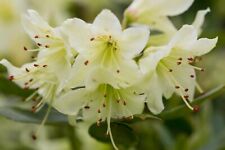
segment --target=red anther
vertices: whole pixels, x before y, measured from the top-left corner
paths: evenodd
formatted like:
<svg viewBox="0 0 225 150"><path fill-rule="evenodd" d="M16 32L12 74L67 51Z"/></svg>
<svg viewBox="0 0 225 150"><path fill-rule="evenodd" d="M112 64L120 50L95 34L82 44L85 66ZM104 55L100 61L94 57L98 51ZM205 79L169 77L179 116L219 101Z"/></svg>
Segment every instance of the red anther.
<svg viewBox="0 0 225 150"><path fill-rule="evenodd" d="M83 63L87 66L88 65L89 61L87 60Z"/></svg>
<svg viewBox="0 0 225 150"><path fill-rule="evenodd" d="M193 108L193 112L197 112L196 113L200 111L200 107L197 105L196 104Z"/></svg>
<svg viewBox="0 0 225 150"><path fill-rule="evenodd" d="M14 76L12 75L11 75L7 78L11 81L14 80Z"/></svg>

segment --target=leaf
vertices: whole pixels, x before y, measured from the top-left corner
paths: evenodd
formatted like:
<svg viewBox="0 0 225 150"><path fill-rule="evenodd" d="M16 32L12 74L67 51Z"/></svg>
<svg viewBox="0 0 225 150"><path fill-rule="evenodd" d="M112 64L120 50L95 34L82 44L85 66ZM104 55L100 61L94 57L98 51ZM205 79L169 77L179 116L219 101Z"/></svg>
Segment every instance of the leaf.
<svg viewBox="0 0 225 150"><path fill-rule="evenodd" d="M117 119L113 120L115 119L111 119L115 122L120 122L132 124L132 123L136 123L141 121L150 120L156 120L161 121L161 118L158 117L150 114L136 114L138 115L134 115L133 118L127 117L129 118L119 119L119 120Z"/></svg>
<svg viewBox="0 0 225 150"><path fill-rule="evenodd" d="M191 104L192 106L197 105L199 105L208 100L213 99L218 96L224 93L225 89L225 85L220 85L222 86L219 86L211 90L206 93L205 93L194 100ZM189 108L188 110L187 106L184 104L181 105L176 107L172 109L162 112L158 117L164 119L168 119L184 116L185 114L192 113L192 112Z"/></svg>
<svg viewBox="0 0 225 150"><path fill-rule="evenodd" d="M20 122L27 123L31 123L40 124L44 117L47 109L45 107L40 110L39 112L35 113L33 113L30 111L19 108L13 107L1 107L0 110L0 115L8 119ZM52 109L49 116L47 122L46 120L46 124L68 124L68 121L67 116L64 115L60 113L53 109Z"/></svg>
<svg viewBox="0 0 225 150"><path fill-rule="evenodd" d="M17 85L14 82L10 81L4 77L5 76L0 75L0 93L7 95L12 95L17 96L24 97L24 98L29 96L33 91L34 90L25 90L21 88Z"/></svg>
<svg viewBox="0 0 225 150"><path fill-rule="evenodd" d="M137 144L137 137L134 132L132 128L127 125L123 123L115 122L111 122L111 129L114 141L115 141L116 145L122 145L128 147L130 147L136 144ZM101 142L110 142L110 137L106 134L107 128L107 124L108 123L104 122L99 125L98 127L96 123L92 125L91 126L89 129L89 133L92 137Z"/></svg>

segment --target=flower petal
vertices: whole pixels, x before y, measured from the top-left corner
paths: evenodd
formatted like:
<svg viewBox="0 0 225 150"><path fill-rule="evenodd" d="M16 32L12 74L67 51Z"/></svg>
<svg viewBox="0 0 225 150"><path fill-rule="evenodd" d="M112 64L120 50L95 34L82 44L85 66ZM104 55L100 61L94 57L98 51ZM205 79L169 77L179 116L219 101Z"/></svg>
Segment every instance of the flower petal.
<svg viewBox="0 0 225 150"><path fill-rule="evenodd" d="M171 49L169 46L164 46L166 47L149 47L149 48L145 50L143 57L139 60L139 65L141 70L144 74L152 72L154 72L160 60L167 56L168 56L169 53Z"/></svg>
<svg viewBox="0 0 225 150"><path fill-rule="evenodd" d="M63 35L65 35L66 38L68 38L70 44L75 50L83 55L83 56L90 55L90 54L88 53L90 48L92 50L90 46L90 40L92 37L92 35L90 29L90 25L88 24L82 20L77 18L73 18L75 19L69 19L65 21L60 29Z"/></svg>
<svg viewBox="0 0 225 150"><path fill-rule="evenodd" d="M199 35L201 34L202 30L202 26L204 22L206 14L210 12L210 10L208 7L206 10L202 10L198 11L198 12L193 23L192 24L196 29L197 30Z"/></svg>
<svg viewBox="0 0 225 150"><path fill-rule="evenodd" d="M158 76L155 72L152 76L151 80L147 82L149 83L148 89L146 93L147 95L147 105L151 112L155 114L159 114L164 108L163 99L162 101L163 92L161 87L160 84Z"/></svg>
<svg viewBox="0 0 225 150"><path fill-rule="evenodd" d="M35 37L37 35L43 35L44 33L44 37L46 33L51 32L52 29L48 24L36 11L32 10L28 10L28 15L24 15L23 18L23 23L22 21L25 30L30 36L32 38L35 40L34 36Z"/></svg>
<svg viewBox="0 0 225 150"><path fill-rule="evenodd" d="M137 55L143 50L146 45L148 41L150 32L148 28L144 26L140 26L142 27L132 27L125 30L123 32L121 41L120 46L121 53L123 53L122 55L126 58L133 58Z"/></svg>
<svg viewBox="0 0 225 150"><path fill-rule="evenodd" d="M100 12L100 13L95 19L93 23L93 25L97 28L102 30L100 31L115 33L113 32L118 32L119 34L122 30L122 28L120 22L116 16L109 10L106 9Z"/></svg>
<svg viewBox="0 0 225 150"><path fill-rule="evenodd" d="M175 16L181 14L187 10L192 4L195 1L193 0L159 0L162 2L160 3L159 1L159 4L155 9L157 8L158 11L156 12L158 13L165 16Z"/></svg>
<svg viewBox="0 0 225 150"><path fill-rule="evenodd" d="M195 56L200 56L208 53L216 46L218 39L219 38L210 39L206 38L202 38L198 40L190 46L190 52Z"/></svg>
<svg viewBox="0 0 225 150"><path fill-rule="evenodd" d="M86 90L82 89L77 89L79 90L70 91L60 96L54 101L53 106L55 108L60 112L64 114L71 115L76 115L83 106L84 105L86 100L87 100Z"/></svg>

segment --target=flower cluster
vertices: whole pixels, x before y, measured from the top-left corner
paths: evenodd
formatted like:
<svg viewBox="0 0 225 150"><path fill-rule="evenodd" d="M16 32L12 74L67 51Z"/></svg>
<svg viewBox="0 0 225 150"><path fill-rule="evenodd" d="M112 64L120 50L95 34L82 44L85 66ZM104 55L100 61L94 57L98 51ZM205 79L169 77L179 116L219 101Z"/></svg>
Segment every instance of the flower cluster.
<svg viewBox="0 0 225 150"><path fill-rule="evenodd" d="M37 45L37 49L31 49L24 47L24 51L37 51L37 56L33 62L26 64L19 68L15 67L6 60L0 61L0 63L7 67L9 74L9 79L15 82L26 89L30 88L36 90L27 100L34 98L39 102L31 109L36 112L42 106L47 103L62 113L72 116L82 116L83 120L93 120L99 125L102 121L107 121L108 125L107 133L109 134L113 145L116 150L117 148L113 141L110 125L111 118L133 118L133 115L143 113L145 102L152 113L159 114L164 108L162 97L168 99L175 93L180 95L185 104L192 110L195 111L199 108L191 106L190 102L193 100L196 86L202 92L197 82L195 70L205 71L195 65L199 57L211 51L215 46L217 42L217 38L212 39L204 38L198 38L201 32L205 16L210 10L208 9L199 11L194 21L191 25L183 25L179 30L175 27L168 17L178 15L186 11L192 4L194 0L134 0L132 4L125 10L123 24L122 25L116 16L109 10L103 10L95 19L91 24L77 18L67 19L61 26L53 28L46 22L33 10L29 10L27 15L24 16L23 21L24 28ZM150 36L150 31L154 32Z"/></svg>

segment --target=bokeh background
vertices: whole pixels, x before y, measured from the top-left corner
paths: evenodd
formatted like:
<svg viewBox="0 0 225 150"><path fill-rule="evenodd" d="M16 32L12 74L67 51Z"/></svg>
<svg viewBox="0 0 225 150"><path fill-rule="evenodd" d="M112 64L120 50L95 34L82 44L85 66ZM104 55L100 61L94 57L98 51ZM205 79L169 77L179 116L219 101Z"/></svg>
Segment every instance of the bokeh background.
<svg viewBox="0 0 225 150"><path fill-rule="evenodd" d="M138 142L130 144L133 146L126 145L120 148L126 150L217 150L225 150L225 94L223 94L212 101L205 102L198 114L192 114L181 117L176 117L162 121L156 120L146 120L132 125L138 138ZM91 22L100 11L104 8L110 8L121 20L124 9L131 3L131 0L0 0L0 59L4 58L8 59L18 66L30 61L33 54L29 53L23 51L23 46L32 46L33 44L24 31L21 24L21 16L28 9L35 9L53 26L60 25L66 18L73 17L79 17L86 21ZM89 136L86 124L80 123L76 129L66 126L54 126L48 125L42 128L40 135L36 141L32 140L31 134L37 127L37 125L20 123L0 117L0 150L68 150L73 149L70 147L76 147L76 150L111 150L112 146L108 143L99 142ZM203 73L199 73L199 82L205 91L225 83L225 0L196 0L189 10L180 16L171 18L178 28L183 24L192 22L198 10L202 9L211 8L211 13L207 15L202 36L212 38L218 36L219 40L217 47L209 54L203 57L199 65L204 67L207 70ZM0 93L0 108L11 106L29 107L17 97L13 95ZM71 143L71 135L76 141ZM5 85L1 84L0 86L1 90Z"/></svg>

